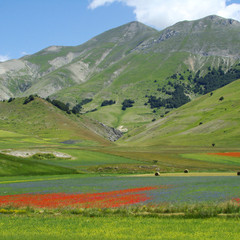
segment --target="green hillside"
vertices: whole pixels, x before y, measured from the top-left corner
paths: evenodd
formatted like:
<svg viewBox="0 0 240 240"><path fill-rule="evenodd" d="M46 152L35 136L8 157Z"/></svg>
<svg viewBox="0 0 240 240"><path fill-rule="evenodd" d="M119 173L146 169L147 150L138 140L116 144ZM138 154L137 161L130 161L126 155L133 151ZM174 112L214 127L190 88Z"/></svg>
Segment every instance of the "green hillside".
<svg viewBox="0 0 240 240"><path fill-rule="evenodd" d="M68 141L76 142L76 144L83 145L109 145L110 141L104 138L104 128L98 123L83 116L66 113L41 98L35 97L35 99L27 104L23 104L26 98L17 98L10 102L6 101L4 102L0 102L0 130L4 130L1 135L0 140L3 144L7 145L4 139L10 138L12 140L17 139L21 139L21 141L16 141L18 144L23 143L44 144L44 142L57 143ZM102 132L102 137L94 132ZM16 138L14 138L14 134L16 134Z"/></svg>
<svg viewBox="0 0 240 240"><path fill-rule="evenodd" d="M220 147L224 148L231 147L239 147L240 137L240 128L239 130L240 118L239 106L240 100L239 94L240 88L240 79L222 88L198 98L195 100L173 111L163 118L161 118L147 125L132 131L125 135L119 142L119 144L125 144L135 146L155 146L159 145L166 146L184 146L207 147Z"/></svg>

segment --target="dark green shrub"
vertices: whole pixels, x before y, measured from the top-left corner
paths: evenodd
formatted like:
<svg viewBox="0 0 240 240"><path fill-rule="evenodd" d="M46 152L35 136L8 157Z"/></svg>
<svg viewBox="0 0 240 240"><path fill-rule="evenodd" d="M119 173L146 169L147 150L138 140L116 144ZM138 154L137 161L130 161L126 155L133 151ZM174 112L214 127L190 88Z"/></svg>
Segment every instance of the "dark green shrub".
<svg viewBox="0 0 240 240"><path fill-rule="evenodd" d="M29 97L24 100L23 104L27 104L32 101L34 100L34 96L32 95L29 96Z"/></svg>
<svg viewBox="0 0 240 240"><path fill-rule="evenodd" d="M8 102L10 103L11 102L16 98L11 98L13 97L9 98Z"/></svg>
<svg viewBox="0 0 240 240"><path fill-rule="evenodd" d="M55 106L63 111L66 111L66 113L69 109L69 107L65 104L62 102L58 100L52 100L51 103Z"/></svg>
<svg viewBox="0 0 240 240"><path fill-rule="evenodd" d="M126 108L134 107L133 106L134 102L135 104L134 100L129 99L125 99L122 103L122 110L126 110Z"/></svg>
<svg viewBox="0 0 240 240"><path fill-rule="evenodd" d="M101 105L101 107L115 104L116 102L117 101L109 100L104 100Z"/></svg>
<svg viewBox="0 0 240 240"><path fill-rule="evenodd" d="M224 100L224 97L223 96L219 98L220 101Z"/></svg>
<svg viewBox="0 0 240 240"><path fill-rule="evenodd" d="M82 107L82 105L80 104L75 105L72 109L72 112L73 114L77 114L81 111Z"/></svg>

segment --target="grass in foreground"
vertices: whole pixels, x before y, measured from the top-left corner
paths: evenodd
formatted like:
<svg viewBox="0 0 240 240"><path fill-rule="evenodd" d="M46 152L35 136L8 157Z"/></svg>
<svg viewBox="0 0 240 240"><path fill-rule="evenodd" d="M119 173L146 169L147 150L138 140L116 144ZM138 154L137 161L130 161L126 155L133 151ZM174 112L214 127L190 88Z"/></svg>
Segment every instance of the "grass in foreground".
<svg viewBox="0 0 240 240"><path fill-rule="evenodd" d="M82 239L86 240L91 239L144 239L182 239L186 240L199 239L222 239L226 240L228 239L235 240L239 239L239 234L240 232L238 219L222 219L218 218L206 219L190 219L143 217L123 217L119 216L99 217L57 216L38 216L34 217L30 216L1 216L1 220L0 229L1 239L7 240L10 239L29 239L50 239Z"/></svg>

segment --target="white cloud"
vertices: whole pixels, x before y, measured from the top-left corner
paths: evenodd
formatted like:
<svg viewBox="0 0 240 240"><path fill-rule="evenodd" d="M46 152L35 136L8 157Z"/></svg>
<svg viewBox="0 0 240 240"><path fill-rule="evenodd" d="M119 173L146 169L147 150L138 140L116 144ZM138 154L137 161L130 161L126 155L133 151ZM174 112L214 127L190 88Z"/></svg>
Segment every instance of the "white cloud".
<svg viewBox="0 0 240 240"><path fill-rule="evenodd" d="M28 55L28 53L24 51L22 52L21 53L22 56Z"/></svg>
<svg viewBox="0 0 240 240"><path fill-rule="evenodd" d="M121 2L121 0L94 0L90 3L89 8L94 9L101 6L113 3L114 2Z"/></svg>
<svg viewBox="0 0 240 240"><path fill-rule="evenodd" d="M110 4L114 2L121 2L126 5L134 8L134 12L137 20L143 23L154 26L160 29L170 26L177 22L185 20L193 20L197 19L202 18L209 15L217 15L228 18L232 18L240 21L240 4L234 4L227 5L228 0L163 0L92 0L89 5L89 9L94 9L98 7Z"/></svg>
<svg viewBox="0 0 240 240"><path fill-rule="evenodd" d="M220 10L218 14L223 17L230 18L232 18L240 21L240 4L232 4L228 6L223 10Z"/></svg>
<svg viewBox="0 0 240 240"><path fill-rule="evenodd" d="M10 59L7 55L0 55L0 62L2 62L6 61Z"/></svg>

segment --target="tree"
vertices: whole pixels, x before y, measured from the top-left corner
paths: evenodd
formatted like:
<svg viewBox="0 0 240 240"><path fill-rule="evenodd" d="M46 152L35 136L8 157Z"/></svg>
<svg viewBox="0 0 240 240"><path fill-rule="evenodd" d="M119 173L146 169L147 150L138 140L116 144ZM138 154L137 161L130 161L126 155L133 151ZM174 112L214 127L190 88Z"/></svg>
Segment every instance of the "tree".
<svg viewBox="0 0 240 240"><path fill-rule="evenodd" d="M8 99L8 101L9 103L13 101L15 98L12 98L12 97Z"/></svg>
<svg viewBox="0 0 240 240"><path fill-rule="evenodd" d="M104 100L101 105L101 107L115 104L116 102L117 101L109 100Z"/></svg>
<svg viewBox="0 0 240 240"><path fill-rule="evenodd" d="M224 100L224 97L222 95L219 99L220 101Z"/></svg>
<svg viewBox="0 0 240 240"><path fill-rule="evenodd" d="M62 110L67 112L68 110L69 112L69 107L65 104L62 102L58 100L52 100L51 103L58 108Z"/></svg>
<svg viewBox="0 0 240 240"><path fill-rule="evenodd" d="M32 95L31 95L27 98L26 98L23 104L27 104L32 101L34 100L34 96Z"/></svg>
<svg viewBox="0 0 240 240"><path fill-rule="evenodd" d="M72 109L72 112L73 114L77 114L81 111L82 107L82 105L80 104L75 105Z"/></svg>
<svg viewBox="0 0 240 240"><path fill-rule="evenodd" d="M122 103L122 110L126 110L126 108L134 107L133 106L134 102L135 104L134 100L129 99L125 99Z"/></svg>

